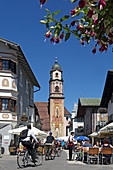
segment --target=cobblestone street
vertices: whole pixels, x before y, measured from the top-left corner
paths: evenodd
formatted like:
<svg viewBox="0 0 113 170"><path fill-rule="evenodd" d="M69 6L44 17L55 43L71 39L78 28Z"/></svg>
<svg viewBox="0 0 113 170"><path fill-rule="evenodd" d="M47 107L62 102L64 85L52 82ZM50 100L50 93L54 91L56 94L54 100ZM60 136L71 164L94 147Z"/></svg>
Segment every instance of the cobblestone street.
<svg viewBox="0 0 113 170"><path fill-rule="evenodd" d="M44 159L43 164L43 165L35 167L34 167L32 163L29 167L24 168L22 169L29 170L39 170L37 169L42 170L72 170L76 169L77 170L77 169L82 170L89 170L93 169L98 170L111 170L113 169L113 165L91 165L93 164L89 165L78 161L68 161L68 151L66 150L67 151L63 151L61 157L56 157L55 160L51 160L45 161ZM14 170L19 169L16 162L16 156L5 156L3 155L1 159L0 157L0 170Z"/></svg>

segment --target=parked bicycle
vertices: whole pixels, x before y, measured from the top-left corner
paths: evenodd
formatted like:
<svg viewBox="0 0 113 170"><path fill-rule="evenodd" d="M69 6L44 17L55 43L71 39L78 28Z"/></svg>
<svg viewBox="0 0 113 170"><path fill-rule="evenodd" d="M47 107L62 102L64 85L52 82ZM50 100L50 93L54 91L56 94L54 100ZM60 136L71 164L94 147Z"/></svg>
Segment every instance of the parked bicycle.
<svg viewBox="0 0 113 170"><path fill-rule="evenodd" d="M27 166L32 162L33 162L31 157L30 152L25 146L22 151L18 150L17 155L17 164L19 167L20 168L26 167ZM38 149L34 147L34 151L36 156L35 160L37 161L33 164L36 166L38 166L42 164L43 162L43 154L39 151L38 150Z"/></svg>

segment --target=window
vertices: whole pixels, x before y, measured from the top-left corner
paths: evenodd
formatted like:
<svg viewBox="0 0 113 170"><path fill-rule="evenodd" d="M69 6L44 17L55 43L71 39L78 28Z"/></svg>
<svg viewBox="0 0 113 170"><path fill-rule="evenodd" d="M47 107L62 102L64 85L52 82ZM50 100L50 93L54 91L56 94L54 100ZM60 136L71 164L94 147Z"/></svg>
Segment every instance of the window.
<svg viewBox="0 0 113 170"><path fill-rule="evenodd" d="M14 112L15 111L16 101L14 100L10 100L10 111Z"/></svg>
<svg viewBox="0 0 113 170"><path fill-rule="evenodd" d="M59 92L59 87L57 85L55 88L55 92Z"/></svg>
<svg viewBox="0 0 113 170"><path fill-rule="evenodd" d="M2 60L2 70L9 70L9 60Z"/></svg>
<svg viewBox="0 0 113 170"><path fill-rule="evenodd" d="M7 99L2 99L2 110L8 110L8 106L9 100Z"/></svg>
<svg viewBox="0 0 113 170"><path fill-rule="evenodd" d="M1 98L0 101L0 109L5 111L6 110L12 111L12 112L16 111L16 100L9 99L5 99Z"/></svg>
<svg viewBox="0 0 113 170"><path fill-rule="evenodd" d="M12 72L16 73L16 63L15 63L12 61L10 61L10 68Z"/></svg>
<svg viewBox="0 0 113 170"><path fill-rule="evenodd" d="M58 77L58 73L56 73L55 76Z"/></svg>
<svg viewBox="0 0 113 170"><path fill-rule="evenodd" d="M16 73L16 63L12 62L14 61L8 60L3 59L2 61L1 59L2 70L9 70L15 73Z"/></svg>

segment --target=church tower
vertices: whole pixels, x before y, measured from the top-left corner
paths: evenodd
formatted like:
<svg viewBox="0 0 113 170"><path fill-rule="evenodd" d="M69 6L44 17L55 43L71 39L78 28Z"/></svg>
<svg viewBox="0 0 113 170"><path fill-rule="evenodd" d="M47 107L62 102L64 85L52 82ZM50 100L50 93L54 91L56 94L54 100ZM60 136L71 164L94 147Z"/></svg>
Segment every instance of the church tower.
<svg viewBox="0 0 113 170"><path fill-rule="evenodd" d="M63 74L61 67L58 63L57 58L56 60L50 71L50 75L49 88L49 99L50 115L50 128L53 133L54 137L57 137L64 136L64 130L65 132L64 125L64 102L63 85L63 79L62 72Z"/></svg>

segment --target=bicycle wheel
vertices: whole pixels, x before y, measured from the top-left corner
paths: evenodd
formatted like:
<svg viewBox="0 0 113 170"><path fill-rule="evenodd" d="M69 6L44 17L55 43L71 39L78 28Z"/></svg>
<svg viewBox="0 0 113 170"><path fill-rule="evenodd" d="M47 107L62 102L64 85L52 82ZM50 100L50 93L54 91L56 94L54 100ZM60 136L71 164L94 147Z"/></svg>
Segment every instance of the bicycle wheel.
<svg viewBox="0 0 113 170"><path fill-rule="evenodd" d="M59 158L61 155L61 150L58 149L58 150L57 154Z"/></svg>
<svg viewBox="0 0 113 170"><path fill-rule="evenodd" d="M23 152L19 152L17 156L17 166L18 164L19 168L22 168L26 165L24 165L25 153Z"/></svg>
<svg viewBox="0 0 113 170"><path fill-rule="evenodd" d="M35 165L39 166L40 165L43 163L43 154L41 152L37 151L36 152L36 156L35 161L36 159Z"/></svg>
<svg viewBox="0 0 113 170"><path fill-rule="evenodd" d="M49 148L46 148L45 155L45 160L49 160Z"/></svg>
<svg viewBox="0 0 113 170"><path fill-rule="evenodd" d="M54 160L55 158L55 153L56 152L52 153L52 150L50 150L49 156L51 160Z"/></svg>

